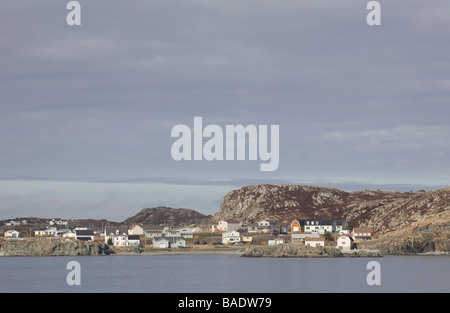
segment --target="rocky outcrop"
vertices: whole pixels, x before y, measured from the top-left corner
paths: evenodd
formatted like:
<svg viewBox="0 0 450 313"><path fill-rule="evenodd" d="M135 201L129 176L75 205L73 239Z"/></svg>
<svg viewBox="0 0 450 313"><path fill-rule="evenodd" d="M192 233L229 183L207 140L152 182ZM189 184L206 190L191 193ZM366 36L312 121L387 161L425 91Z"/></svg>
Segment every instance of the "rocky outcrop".
<svg viewBox="0 0 450 313"><path fill-rule="evenodd" d="M30 239L15 239L7 240L2 243L0 251L5 256L77 256L100 255L109 255L114 253L107 244L103 243L85 242L73 239L45 238L32 238Z"/></svg>
<svg viewBox="0 0 450 313"><path fill-rule="evenodd" d="M147 208L142 210L135 215L126 219L123 224L129 225L135 223L148 224L152 224L157 225L162 224L175 226L195 224L202 224L202 222L208 221L212 216L205 215L198 212L194 210L182 208L178 208L176 209L163 206L152 208Z"/></svg>
<svg viewBox="0 0 450 313"><path fill-rule="evenodd" d="M380 250L381 253L386 254L400 255L423 254L431 253L432 254L450 254L450 230L446 229L438 232L421 232L408 234L396 237L396 236L383 237L370 243L366 243L365 246Z"/></svg>
<svg viewBox="0 0 450 313"><path fill-rule="evenodd" d="M246 224L263 219L273 219L281 223L289 223L295 219L317 218L328 219L343 219L347 221L350 227L368 227L379 240L380 250L387 251L390 238L397 238L409 235L416 239L414 246L408 247L411 238L405 237L402 244L398 243L398 248L389 248L400 252L423 253L437 251L450 252L449 248L445 241L446 233L450 227L450 188L431 191L399 192L392 191L370 190L347 192L333 188L297 185L270 185L265 184L245 187L229 192L224 198L219 211L212 219L217 222L222 219L237 219Z"/></svg>
<svg viewBox="0 0 450 313"><path fill-rule="evenodd" d="M241 256L244 257L275 257L273 258L284 257L309 258L325 258L348 257L381 257L380 251L374 250L353 250L349 252L342 253L338 248L324 247L312 247L300 245L276 245L278 246L262 247L248 247Z"/></svg>

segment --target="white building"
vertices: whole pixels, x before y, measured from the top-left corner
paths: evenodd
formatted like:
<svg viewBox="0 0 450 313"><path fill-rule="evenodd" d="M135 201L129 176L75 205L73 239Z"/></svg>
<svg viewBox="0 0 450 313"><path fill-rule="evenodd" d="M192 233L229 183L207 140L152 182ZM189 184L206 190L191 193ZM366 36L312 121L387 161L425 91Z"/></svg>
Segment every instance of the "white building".
<svg viewBox="0 0 450 313"><path fill-rule="evenodd" d="M275 230L278 230L278 226L276 221L272 220L262 220L255 223L249 224L248 227L248 232L251 233L268 233Z"/></svg>
<svg viewBox="0 0 450 313"><path fill-rule="evenodd" d="M128 235L127 245L130 246L139 246L140 244L140 236L138 235Z"/></svg>
<svg viewBox="0 0 450 313"><path fill-rule="evenodd" d="M349 236L342 236L338 237L336 246L339 250L344 251L348 251L352 249L353 249L353 238Z"/></svg>
<svg viewBox="0 0 450 313"><path fill-rule="evenodd" d="M48 228L44 228L40 229L34 231L35 236L57 236L58 231L56 227L52 227Z"/></svg>
<svg viewBox="0 0 450 313"><path fill-rule="evenodd" d="M5 232L4 235L6 237L18 238L20 235L20 233L18 231L14 230L9 230Z"/></svg>
<svg viewBox="0 0 450 313"><path fill-rule="evenodd" d="M153 238L153 245L152 243L153 248L181 248L185 247L185 242L184 238L180 237L157 237Z"/></svg>
<svg viewBox="0 0 450 313"><path fill-rule="evenodd" d="M323 246L321 247L325 246L325 239L323 238L305 238L304 243L305 241L305 245L314 247Z"/></svg>
<svg viewBox="0 0 450 313"><path fill-rule="evenodd" d="M238 230L240 227L240 222L236 220L228 219L230 220L222 220L218 223L217 228L220 231L224 231L226 232Z"/></svg>
<svg viewBox="0 0 450 313"><path fill-rule="evenodd" d="M367 240L371 239L371 235L372 231L370 228L356 227L353 230L353 236L354 240Z"/></svg>
<svg viewBox="0 0 450 313"><path fill-rule="evenodd" d="M240 234L240 233L234 230L232 231L226 232L222 234L222 242L223 244L227 244L241 241Z"/></svg>
<svg viewBox="0 0 450 313"><path fill-rule="evenodd" d="M115 227L107 226L105 229L105 243L109 243L108 242L112 243L112 245L117 246L125 246L129 244L127 243L128 237L128 228L124 227Z"/></svg>
<svg viewBox="0 0 450 313"><path fill-rule="evenodd" d="M268 245L278 245L283 244L285 243L284 239L276 238L278 239L268 240Z"/></svg>

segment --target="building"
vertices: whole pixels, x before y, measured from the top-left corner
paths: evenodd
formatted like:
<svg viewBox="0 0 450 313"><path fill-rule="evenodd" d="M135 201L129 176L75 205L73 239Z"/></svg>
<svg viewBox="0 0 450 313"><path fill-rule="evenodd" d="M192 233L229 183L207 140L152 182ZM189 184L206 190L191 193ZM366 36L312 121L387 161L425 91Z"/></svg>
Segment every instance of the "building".
<svg viewBox="0 0 450 313"><path fill-rule="evenodd" d="M301 232L302 230L302 228L301 223L299 219L296 219L291 222L291 232Z"/></svg>
<svg viewBox="0 0 450 313"><path fill-rule="evenodd" d="M250 233L268 233L279 229L276 221L272 220L263 220L261 221L256 222L258 223L253 223L248 225L248 230L246 230Z"/></svg>
<svg viewBox="0 0 450 313"><path fill-rule="evenodd" d="M139 246L140 244L140 236L138 235L128 235L127 242L127 246Z"/></svg>
<svg viewBox="0 0 450 313"><path fill-rule="evenodd" d="M348 251L353 249L353 239L352 237L343 235L343 236L338 237L337 240L336 248L337 248L342 251Z"/></svg>
<svg viewBox="0 0 450 313"><path fill-rule="evenodd" d="M303 234L297 233L293 234L291 234L291 240L292 244L302 244L306 238L318 238L321 236L317 233L310 233L306 234L302 233Z"/></svg>
<svg viewBox="0 0 450 313"><path fill-rule="evenodd" d="M68 220L58 219L51 219L53 220L49 221L49 225L54 226L52 225L63 226L67 226L68 224Z"/></svg>
<svg viewBox="0 0 450 313"><path fill-rule="evenodd" d="M373 237L371 235L372 231L370 228L356 227L354 228L352 233L354 240L369 240Z"/></svg>
<svg viewBox="0 0 450 313"><path fill-rule="evenodd" d="M226 232L238 230L240 227L240 222L236 220L228 219L230 220L223 220L218 223L217 228L219 231L223 231Z"/></svg>
<svg viewBox="0 0 450 313"><path fill-rule="evenodd" d="M58 231L56 227L52 227L48 228L48 227L46 228L41 228L34 231L34 235L37 237L42 236L57 236Z"/></svg>
<svg viewBox="0 0 450 313"><path fill-rule="evenodd" d="M154 237L152 243L152 247L155 248L181 248L185 247L185 239L181 237Z"/></svg>
<svg viewBox="0 0 450 313"><path fill-rule="evenodd" d="M241 240L240 233L234 230L232 231L226 232L222 234L222 243L225 244L231 244L235 242L240 242Z"/></svg>
<svg viewBox="0 0 450 313"><path fill-rule="evenodd" d="M125 246L127 245L128 235L128 228L126 227L122 227L108 226L106 227L105 228L105 243L114 245L115 246Z"/></svg>
<svg viewBox="0 0 450 313"><path fill-rule="evenodd" d="M313 219L296 219L291 222L291 231L296 232L315 233L324 234L328 232L341 233L347 226L347 222L344 220L335 220Z"/></svg>
<svg viewBox="0 0 450 313"><path fill-rule="evenodd" d="M6 237L18 238L20 237L20 233L18 231L14 230L9 230L5 232L4 235Z"/></svg>
<svg viewBox="0 0 450 313"><path fill-rule="evenodd" d="M284 239L276 238L277 239L269 240L268 241L268 245L278 245L283 244L285 243Z"/></svg>
<svg viewBox="0 0 450 313"><path fill-rule="evenodd" d="M94 234L93 230L89 229L75 229L75 237L77 240L86 241L94 241Z"/></svg>
<svg viewBox="0 0 450 313"><path fill-rule="evenodd" d="M314 247L325 246L325 239L323 238L306 238L304 239L305 245Z"/></svg>
<svg viewBox="0 0 450 313"><path fill-rule="evenodd" d="M131 235L144 235L145 232L143 227L141 225L137 224L132 224L128 230L128 234Z"/></svg>
<svg viewBox="0 0 450 313"><path fill-rule="evenodd" d="M323 230L325 225L324 224L323 225L324 221L320 219L306 219L301 221L303 227L302 228L303 232L310 233L324 233L321 229ZM330 229L331 231L331 226Z"/></svg>

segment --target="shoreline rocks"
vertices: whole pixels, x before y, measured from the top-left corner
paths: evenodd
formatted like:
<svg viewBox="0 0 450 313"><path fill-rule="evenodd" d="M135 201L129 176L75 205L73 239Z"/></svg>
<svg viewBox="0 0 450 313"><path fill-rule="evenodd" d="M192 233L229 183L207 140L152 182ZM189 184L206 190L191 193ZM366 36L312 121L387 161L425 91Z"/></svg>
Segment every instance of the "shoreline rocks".
<svg viewBox="0 0 450 313"><path fill-rule="evenodd" d="M312 247L296 245L277 245L279 246L263 247L259 248L255 247L248 247L241 256L244 257L260 257L289 258L287 257L296 258L327 258L350 257L382 257L381 253L377 250L360 249L343 252L337 248L327 247Z"/></svg>
<svg viewBox="0 0 450 313"><path fill-rule="evenodd" d="M33 239L18 239L7 240L2 243L0 251L3 256L77 256L100 255L110 255L115 253L107 244L103 243L87 242L72 239L48 238L35 238Z"/></svg>

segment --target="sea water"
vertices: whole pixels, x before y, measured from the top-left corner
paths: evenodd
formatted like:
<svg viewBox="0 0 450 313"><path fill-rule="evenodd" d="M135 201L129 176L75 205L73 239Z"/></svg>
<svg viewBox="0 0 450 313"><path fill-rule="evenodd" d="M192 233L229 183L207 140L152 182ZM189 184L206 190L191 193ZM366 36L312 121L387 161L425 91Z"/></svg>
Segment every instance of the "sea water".
<svg viewBox="0 0 450 313"><path fill-rule="evenodd" d="M132 293L276 293L359 292L417 292L448 293L450 289L450 256L385 256L381 258L245 258L238 255L151 255L117 256L45 257L0 257L0 292L4 293L23 292L27 293L46 292ZM379 285L369 285L366 277L371 274L366 264L371 261L379 262ZM69 285L66 278L72 273L66 266L71 260L79 263L79 285Z"/></svg>

